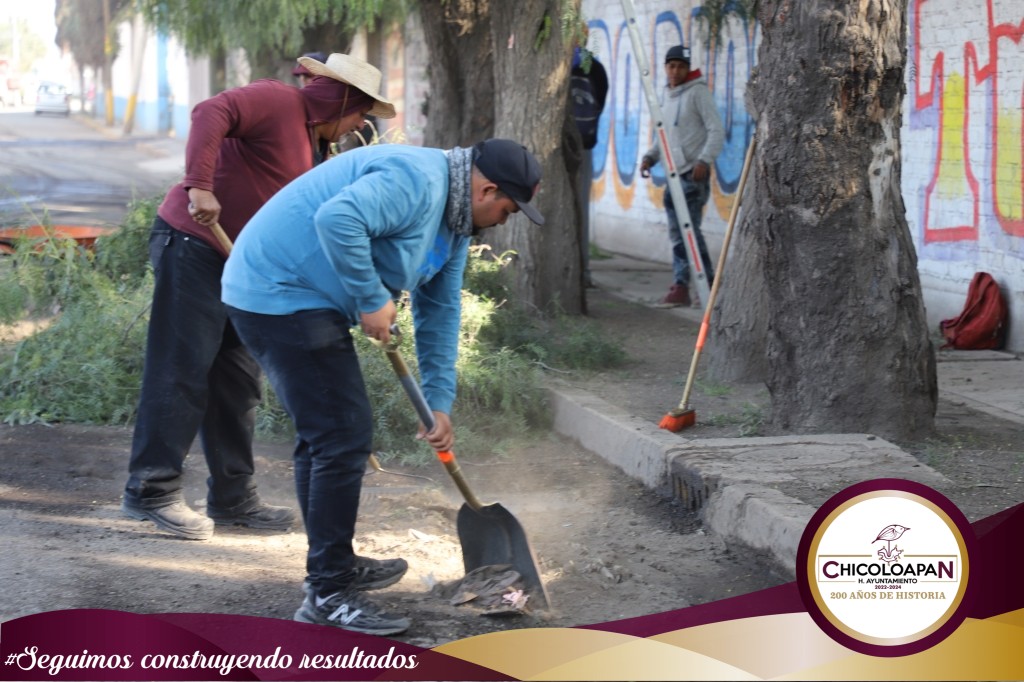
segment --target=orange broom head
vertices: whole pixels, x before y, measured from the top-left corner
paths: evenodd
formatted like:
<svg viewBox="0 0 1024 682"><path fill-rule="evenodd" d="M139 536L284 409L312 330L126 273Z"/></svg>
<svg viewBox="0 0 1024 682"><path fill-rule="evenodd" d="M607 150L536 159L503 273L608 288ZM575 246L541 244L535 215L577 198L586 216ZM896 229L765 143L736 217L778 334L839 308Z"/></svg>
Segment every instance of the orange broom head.
<svg viewBox="0 0 1024 682"><path fill-rule="evenodd" d="M694 409L674 409L665 415L658 424L660 428L674 432L678 432L695 424L696 420L696 414Z"/></svg>

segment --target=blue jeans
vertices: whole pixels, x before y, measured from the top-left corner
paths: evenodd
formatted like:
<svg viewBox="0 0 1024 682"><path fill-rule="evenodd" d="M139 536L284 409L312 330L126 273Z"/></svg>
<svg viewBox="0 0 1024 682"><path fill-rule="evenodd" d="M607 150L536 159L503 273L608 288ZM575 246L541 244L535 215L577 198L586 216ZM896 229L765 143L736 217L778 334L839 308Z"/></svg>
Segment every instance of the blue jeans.
<svg viewBox="0 0 1024 682"><path fill-rule="evenodd" d="M156 218L151 232L149 245L155 280L140 398L133 437L125 496L141 507L156 508L182 500L182 475L185 458L198 432L209 468L208 504L228 511L251 503L256 494L252 445L256 408L260 400L260 369L241 343L220 300L220 281L225 259L207 243L172 228L163 220Z"/></svg>
<svg viewBox="0 0 1024 682"><path fill-rule="evenodd" d="M353 542L363 475L372 446L373 431L372 412L347 319L339 312L327 309L302 311L287 315L265 315L247 312L227 306L229 315L243 341L265 371L276 394L295 425L297 434L294 461L296 490L308 537L307 578L316 594L324 597L347 587L355 577Z"/></svg>
<svg viewBox="0 0 1024 682"><path fill-rule="evenodd" d="M709 253L700 227L704 208L710 196L710 179L700 182L693 182L690 171L680 176L691 223L703 266L706 272L709 286L713 281L714 272ZM672 249L675 284L688 285L690 277L690 266L687 256L688 252L674 208L671 192L666 188L664 195L664 204L668 219L668 234Z"/></svg>

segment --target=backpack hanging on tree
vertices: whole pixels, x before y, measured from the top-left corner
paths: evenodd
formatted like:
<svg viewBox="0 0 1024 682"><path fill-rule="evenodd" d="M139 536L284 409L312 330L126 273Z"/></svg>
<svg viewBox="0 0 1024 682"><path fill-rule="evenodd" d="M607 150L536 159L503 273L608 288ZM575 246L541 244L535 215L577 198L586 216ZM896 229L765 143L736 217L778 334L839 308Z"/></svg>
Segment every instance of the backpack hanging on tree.
<svg viewBox="0 0 1024 682"><path fill-rule="evenodd" d="M1008 307L996 282L989 273L979 272L974 275L969 288L965 305L960 315L954 318L941 321L939 327L946 343L941 347L966 350L1000 349L1004 346L1008 316Z"/></svg>
<svg viewBox="0 0 1024 682"><path fill-rule="evenodd" d="M583 140L584 148L590 149L595 146L597 140L598 122L602 108L594 84L589 76L583 73L581 69L574 69L570 81L570 88L572 103L572 113L581 136Z"/></svg>

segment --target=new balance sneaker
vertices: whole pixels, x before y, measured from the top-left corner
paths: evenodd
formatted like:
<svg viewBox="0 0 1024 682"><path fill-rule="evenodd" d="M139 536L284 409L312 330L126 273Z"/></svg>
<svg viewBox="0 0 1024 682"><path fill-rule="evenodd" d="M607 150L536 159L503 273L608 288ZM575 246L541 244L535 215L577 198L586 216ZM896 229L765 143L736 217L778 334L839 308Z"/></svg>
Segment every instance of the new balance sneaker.
<svg viewBox="0 0 1024 682"><path fill-rule="evenodd" d="M384 636L399 634L408 629L411 624L409 619L386 612L358 591L350 589L324 597L310 595L306 597L294 616L295 621L336 627L347 630L371 635Z"/></svg>
<svg viewBox="0 0 1024 682"><path fill-rule="evenodd" d="M401 558L379 560L368 557L356 556L356 577L352 585L357 590L366 591L383 589L400 581L408 569L408 562Z"/></svg>
<svg viewBox="0 0 1024 682"><path fill-rule="evenodd" d="M154 522L159 528L179 537L191 540L208 540L214 535L214 522L205 516L191 509L182 501L178 500L163 506L148 508L143 506L136 500L126 497L122 501L121 511L127 517L137 520L148 520Z"/></svg>
<svg viewBox="0 0 1024 682"><path fill-rule="evenodd" d="M237 525L257 529L276 530L285 531L294 526L298 520L295 510L289 507L269 505L263 502L257 497L249 503L230 509L224 509L208 504L206 511L208 517L217 525Z"/></svg>
<svg viewBox="0 0 1024 682"><path fill-rule="evenodd" d="M408 569L408 562L401 558L381 560L356 555L356 576L350 588L360 591L367 591L383 589L400 581ZM303 581L303 591L307 596L312 593L309 581Z"/></svg>

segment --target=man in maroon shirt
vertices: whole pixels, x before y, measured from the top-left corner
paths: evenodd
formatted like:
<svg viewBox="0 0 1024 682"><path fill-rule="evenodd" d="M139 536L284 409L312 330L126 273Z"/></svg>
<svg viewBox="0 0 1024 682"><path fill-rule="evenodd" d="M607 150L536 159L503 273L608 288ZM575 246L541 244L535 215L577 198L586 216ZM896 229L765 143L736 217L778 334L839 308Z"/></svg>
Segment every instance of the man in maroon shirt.
<svg viewBox="0 0 1024 682"><path fill-rule="evenodd" d="M158 210L149 241L155 281L141 392L122 507L125 516L154 522L159 528L186 539L203 540L211 538L215 523L285 531L297 521L294 509L264 504L256 493L252 447L255 410L260 398L260 369L236 336L221 300L220 281L227 252L210 232L218 222L233 241L254 213L283 186L325 158L328 146L362 125L366 114L389 119L396 114L393 105L379 94L381 75L378 69L349 55L331 54L325 63L304 57L298 61L315 76L302 89L274 80L263 80L222 92L194 107L187 146L184 181L170 189ZM182 474L185 457L198 432L209 470L206 515L195 512L183 501ZM404 571L404 561L380 562L365 559L367 573Z"/></svg>

